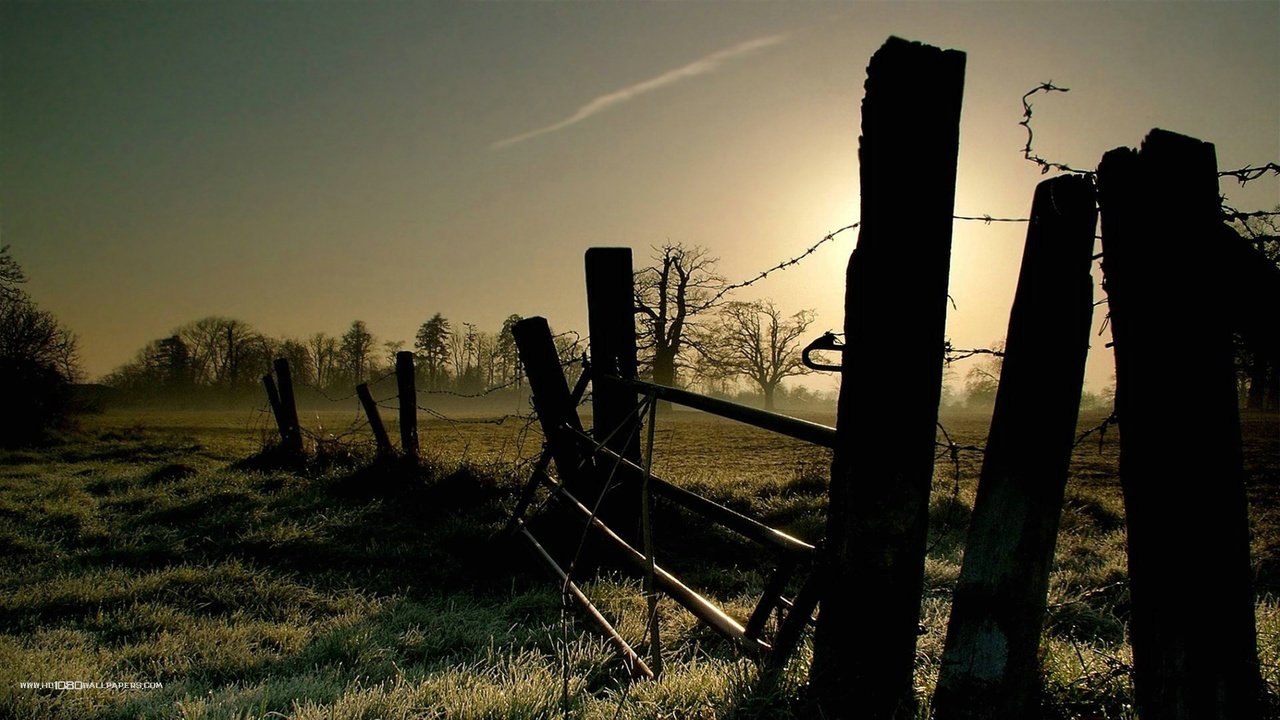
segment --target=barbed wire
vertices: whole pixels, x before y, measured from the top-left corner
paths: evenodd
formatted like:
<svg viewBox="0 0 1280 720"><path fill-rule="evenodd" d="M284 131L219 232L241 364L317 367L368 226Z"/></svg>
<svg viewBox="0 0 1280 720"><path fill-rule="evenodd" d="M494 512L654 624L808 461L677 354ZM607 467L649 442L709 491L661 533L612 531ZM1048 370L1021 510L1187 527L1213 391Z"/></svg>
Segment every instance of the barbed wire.
<svg viewBox="0 0 1280 720"><path fill-rule="evenodd" d="M1039 85L1026 92L1022 97L1023 115L1019 124L1027 130L1027 141L1022 151L1024 159L1034 163L1040 167L1042 175L1054 170L1067 173L1088 176L1093 176L1095 171L1077 169L1066 164L1049 161L1035 153L1032 146L1034 135L1031 124L1034 109L1028 98L1039 93L1069 92L1069 88L1055 86L1051 80Z"/></svg>
<svg viewBox="0 0 1280 720"><path fill-rule="evenodd" d="M1096 426L1085 431L1078 436L1072 446L1073 449L1081 444L1092 435L1096 433L1098 436L1098 453L1102 453L1104 446L1106 432L1111 425L1118 424L1119 420L1116 410L1113 408L1109 415L1100 423Z"/></svg>
<svg viewBox="0 0 1280 720"><path fill-rule="evenodd" d="M829 233L797 255L758 273L748 280L728 285L722 288L708 300L690 312L699 312L712 306L727 294L732 291L750 286L764 279L771 273L784 270L795 265L812 254L821 246L833 240L837 235L860 226L861 220L840 228Z"/></svg>
<svg viewBox="0 0 1280 720"><path fill-rule="evenodd" d="M952 347L950 342L946 341L944 349L944 365L948 365L955 362L979 355L990 355L994 357L1001 358L1005 357L1005 351L986 348L957 349Z"/></svg>

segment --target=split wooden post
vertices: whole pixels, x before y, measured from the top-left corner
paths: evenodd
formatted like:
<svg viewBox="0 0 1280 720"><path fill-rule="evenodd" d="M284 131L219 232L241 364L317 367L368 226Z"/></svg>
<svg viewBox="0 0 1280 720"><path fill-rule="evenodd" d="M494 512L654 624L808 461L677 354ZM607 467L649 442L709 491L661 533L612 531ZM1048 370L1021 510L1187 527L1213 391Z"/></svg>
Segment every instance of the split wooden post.
<svg viewBox="0 0 1280 720"><path fill-rule="evenodd" d="M585 473L584 466L590 461L582 456L566 429L582 432L582 425L577 413L575 404L557 354L550 328L545 318L536 316L518 321L512 329L519 357L528 378L533 403L559 477L571 491L578 488Z"/></svg>
<svg viewBox="0 0 1280 720"><path fill-rule="evenodd" d="M282 414L282 443L287 450L296 454L302 454L302 439L289 363L286 358L277 358L273 363L278 385L280 410Z"/></svg>
<svg viewBox="0 0 1280 720"><path fill-rule="evenodd" d="M1011 310L1002 371L959 581L955 591L933 707L937 720L1021 718L1037 716L1040 681L1038 655L1052 561L1078 417L1090 331L1093 283L1090 272L1097 215L1092 180L1081 176L1063 176L1041 182L1036 189L1017 289Z"/></svg>
<svg viewBox="0 0 1280 720"><path fill-rule="evenodd" d="M923 578L936 423L942 380L949 264L965 54L890 37L869 61L860 146L862 208L859 240L848 266L843 364L830 495L821 612L815 637L812 680L823 715L829 718L914 718L914 667Z"/></svg>
<svg viewBox="0 0 1280 720"><path fill-rule="evenodd" d="M586 283L591 366L594 377L605 375L633 381L637 375L637 350L632 252L630 248L597 247L588 249L585 254ZM596 440L631 462L640 463L640 419L637 412L638 396L635 391L616 383L592 381L592 433ZM640 514L641 496L639 484L628 484L610 491L600 506L600 517L634 546L640 544ZM608 466L602 465L605 469L598 479L600 486L582 494L588 498L596 498L608 478Z"/></svg>
<svg viewBox="0 0 1280 720"><path fill-rule="evenodd" d="M1116 364L1116 406L1121 425L1119 469L1125 502L1132 616L1130 627L1137 708L1140 716L1176 720L1260 717L1261 682L1258 663L1240 427L1232 359L1232 343L1226 303L1233 268L1222 266L1221 253L1205 248L1219 237L1221 219L1214 145L1165 131L1152 130L1139 151L1121 147L1105 154L1098 170L1105 276Z"/></svg>
<svg viewBox="0 0 1280 720"><path fill-rule="evenodd" d="M361 383L356 388L357 395L366 415L375 439L378 454L384 456L390 454L393 450L389 437L375 402L371 394L367 383Z"/></svg>
<svg viewBox="0 0 1280 720"><path fill-rule="evenodd" d="M288 427L284 417L277 387L272 374L265 374L262 379L271 409L276 422L282 445L286 442L289 434Z"/></svg>
<svg viewBox="0 0 1280 720"><path fill-rule="evenodd" d="M398 351L395 364L399 403L399 418L402 454L415 462L419 459L419 439L417 423L417 396L415 383L414 357L412 351Z"/></svg>

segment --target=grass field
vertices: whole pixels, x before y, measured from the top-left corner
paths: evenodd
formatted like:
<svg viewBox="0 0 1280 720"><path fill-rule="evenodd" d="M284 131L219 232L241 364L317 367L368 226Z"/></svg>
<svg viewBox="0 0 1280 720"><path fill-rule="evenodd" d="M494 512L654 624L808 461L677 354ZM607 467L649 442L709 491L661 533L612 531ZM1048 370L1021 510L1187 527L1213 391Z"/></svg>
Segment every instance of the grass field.
<svg viewBox="0 0 1280 720"><path fill-rule="evenodd" d="M562 613L556 586L518 542L498 533L523 479L514 461L538 452L541 438L518 417L497 424L429 421L421 433L429 462L421 473L370 464L363 433L350 434L353 412L302 413L304 422L324 443L327 460L286 472L255 457L269 437L267 418L252 411L129 412L89 417L80 435L49 447L0 454L0 718L535 718L746 718L806 716L807 644L778 683L761 683L753 663L669 601L661 603L667 674L661 682L627 684L612 651L576 613ZM1044 650L1047 717L1131 718L1123 512L1115 472L1117 447L1113 431L1102 446L1088 441L1076 449L1052 581ZM828 455L825 451L722 421L682 413L658 424L654 471L676 482L812 541L822 533ZM1273 704L1280 695L1280 435L1275 416L1245 421L1261 661ZM945 458L937 466L917 683L923 701L932 689L981 457L962 452L958 472ZM758 595L769 558L662 506L655 532L659 558L743 619ZM606 571L585 583L587 592L635 645L644 648L644 605L638 581ZM958 444L982 444L987 418L957 415L943 420ZM147 688L30 689L21 682L147 683ZM552 535L569 526L548 514L541 530Z"/></svg>

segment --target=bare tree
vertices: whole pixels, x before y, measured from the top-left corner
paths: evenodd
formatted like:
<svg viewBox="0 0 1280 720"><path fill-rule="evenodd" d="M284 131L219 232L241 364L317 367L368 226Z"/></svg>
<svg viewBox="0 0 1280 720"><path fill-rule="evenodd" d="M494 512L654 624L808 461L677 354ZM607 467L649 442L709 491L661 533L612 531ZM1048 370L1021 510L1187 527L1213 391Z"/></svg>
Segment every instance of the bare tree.
<svg viewBox="0 0 1280 720"><path fill-rule="evenodd" d="M711 333L703 350L713 367L727 376L746 378L757 385L764 396L766 409L774 409L774 394L783 379L812 372L802 363L802 337L816 316L812 310L801 310L790 316L784 316L771 301L743 302L726 302L718 314L719 323Z"/></svg>
<svg viewBox="0 0 1280 720"><path fill-rule="evenodd" d="M327 387L334 383L337 370L337 363L339 348L339 339L321 332L312 335L306 340L306 345L314 375L316 386Z"/></svg>
<svg viewBox="0 0 1280 720"><path fill-rule="evenodd" d="M653 248L654 265L638 270L635 275L635 300L638 317L637 338L643 361L650 366L654 382L666 385L676 385L679 370L683 366L682 355L687 347L696 346L699 318L708 314L721 303L725 286L725 279L714 271L718 259L708 255L706 248L669 243Z"/></svg>

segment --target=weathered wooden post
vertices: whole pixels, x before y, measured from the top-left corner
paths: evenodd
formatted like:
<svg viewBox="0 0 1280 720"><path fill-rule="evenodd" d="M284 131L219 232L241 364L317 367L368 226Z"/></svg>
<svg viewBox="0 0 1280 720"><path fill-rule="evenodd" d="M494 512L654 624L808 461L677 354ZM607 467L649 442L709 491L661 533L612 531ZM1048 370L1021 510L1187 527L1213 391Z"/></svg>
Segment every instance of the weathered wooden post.
<svg viewBox="0 0 1280 720"><path fill-rule="evenodd" d="M272 374L265 374L262 379L268 398L269 404L276 422L282 445L286 444L289 434L288 427L281 406L279 394Z"/></svg>
<svg viewBox="0 0 1280 720"><path fill-rule="evenodd" d="M401 445L403 455L415 462L419 459L419 440L417 424L417 396L415 384L413 352L409 351L398 351L395 366L397 380Z"/></svg>
<svg viewBox="0 0 1280 720"><path fill-rule="evenodd" d="M534 316L519 321L512 328L518 354L528 379L533 403L560 480L571 490L578 488L590 460L584 458L564 428L581 432L582 428L575 404L557 354L550 328L545 318Z"/></svg>
<svg viewBox="0 0 1280 720"><path fill-rule="evenodd" d="M923 580L936 422L943 368L948 277L965 54L891 37L874 55L868 66L859 151L862 203L860 236L848 266L843 364L832 475L820 620L816 629L812 679L823 715L829 718L914 718L913 674Z"/></svg>
<svg viewBox="0 0 1280 720"><path fill-rule="evenodd" d="M376 404L371 394L367 383L361 383L356 388L357 395L366 415L375 439L378 454L382 456L388 456L393 449Z"/></svg>
<svg viewBox="0 0 1280 720"><path fill-rule="evenodd" d="M287 433L282 430L282 439L284 447L289 451L298 454L302 453L302 437L299 423L291 374L288 360L284 358L274 359L273 365L278 383L280 408Z"/></svg>
<svg viewBox="0 0 1280 720"><path fill-rule="evenodd" d="M637 345L634 322L635 307L631 248L588 248L585 257L591 366L594 372L630 380L637 376ZM601 442L612 433L613 437L604 445L634 462L639 462L639 426L636 414L637 398L634 391L608 384L593 382L592 397L593 435Z"/></svg>
<svg viewBox="0 0 1280 720"><path fill-rule="evenodd" d="M1116 406L1121 425L1119 466L1125 503L1132 612L1130 631L1134 660L1134 685L1139 715L1170 720L1260 717L1261 682L1258 661L1240 430L1232 362L1232 344L1225 303L1234 268L1222 266L1219 253L1205 250L1221 230L1215 146L1166 131L1152 130L1139 151L1121 147L1105 154L1098 170L1099 202L1102 216L1104 279L1108 297L1116 365Z"/></svg>
<svg viewBox="0 0 1280 720"><path fill-rule="evenodd" d="M595 376L610 375L633 381L637 375L637 344L634 321L635 311L632 253L630 248L609 248L597 247L586 250L585 260L591 369ZM635 391L616 384L592 381L592 432L596 440L631 462L640 463L640 418L637 413L638 399ZM600 507L599 516L632 545L640 545L640 517L641 495L639 484L629 483L612 489ZM612 464L602 462L601 485L586 494L593 499L599 494L607 481Z"/></svg>
<svg viewBox="0 0 1280 720"><path fill-rule="evenodd" d="M1001 376L960 577L955 592L933 708L937 720L1024 718L1037 716L1040 681L1038 655L1052 561L1078 416L1092 313L1091 260L1097 216L1093 185L1089 177L1065 176L1041 182L1036 190L1017 289L1011 311Z"/></svg>

